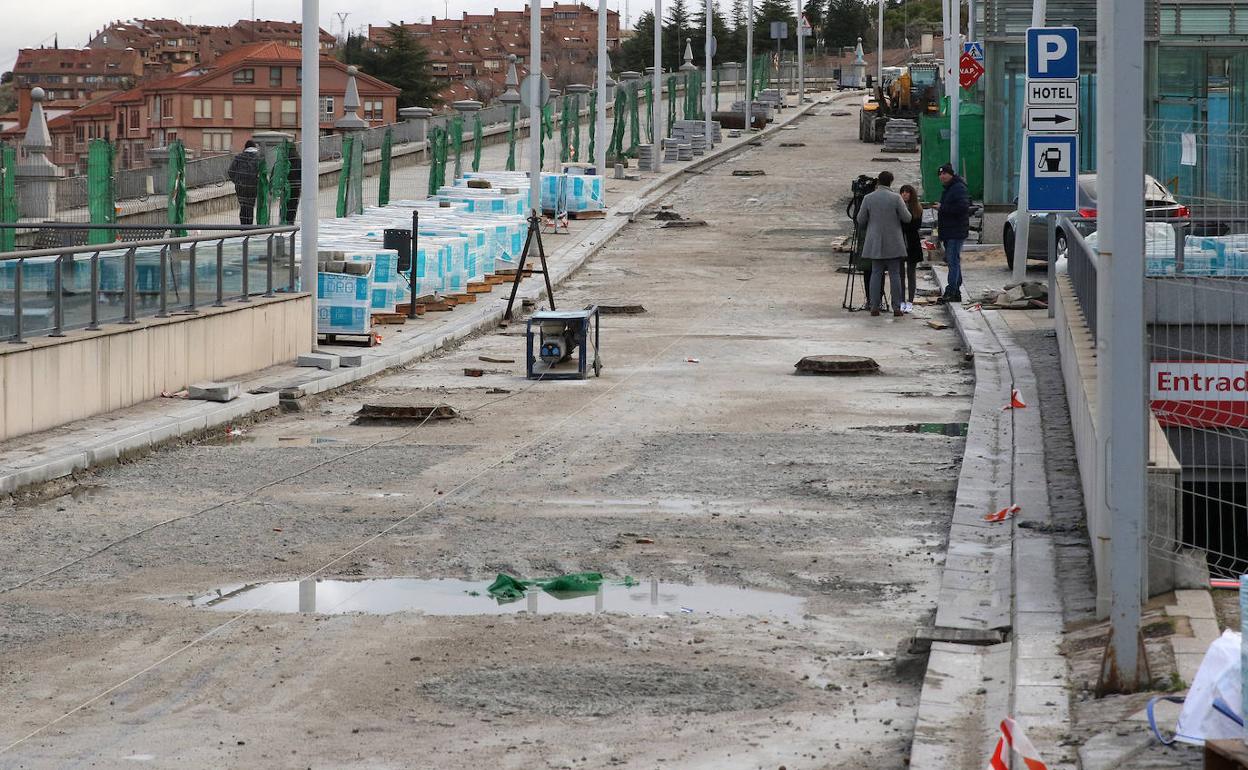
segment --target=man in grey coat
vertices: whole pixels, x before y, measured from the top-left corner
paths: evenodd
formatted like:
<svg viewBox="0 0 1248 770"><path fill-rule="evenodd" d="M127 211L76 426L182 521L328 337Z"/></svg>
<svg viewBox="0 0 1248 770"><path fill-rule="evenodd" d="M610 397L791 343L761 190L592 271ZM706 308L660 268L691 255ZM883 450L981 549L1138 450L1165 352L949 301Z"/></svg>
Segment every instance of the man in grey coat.
<svg viewBox="0 0 1248 770"><path fill-rule="evenodd" d="M910 221L911 215L902 197L891 189L894 178L892 172L884 171L879 174L876 190L864 197L856 222L863 232L861 257L871 261L871 274L869 284L869 305L872 316L879 316L882 299L884 270L888 271L894 316L903 316L900 306L902 296L901 275L902 262L907 252L902 226Z"/></svg>

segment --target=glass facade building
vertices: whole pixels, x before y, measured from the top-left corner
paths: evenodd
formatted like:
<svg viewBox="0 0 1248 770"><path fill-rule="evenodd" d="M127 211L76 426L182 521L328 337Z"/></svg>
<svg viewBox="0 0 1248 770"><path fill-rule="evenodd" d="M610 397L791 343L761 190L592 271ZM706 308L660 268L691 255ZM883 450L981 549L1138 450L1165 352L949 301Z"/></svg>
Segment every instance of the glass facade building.
<svg viewBox="0 0 1248 770"><path fill-rule="evenodd" d="M1231 0L1140 0L1146 4L1147 92L1143 96L1146 106L1146 169L1182 197L1246 201L1248 166L1248 3ZM1017 194L1025 77L1024 33L1031 21L1031 0L987 0L979 6L978 28L984 30L987 71L982 92L985 104L985 162L984 197L987 204L1010 204ZM1075 26L1081 30L1080 116L1080 170L1095 171L1096 145L1096 3L1089 0L1048 0L1048 26ZM1182 151L1185 140L1189 146L1187 155Z"/></svg>

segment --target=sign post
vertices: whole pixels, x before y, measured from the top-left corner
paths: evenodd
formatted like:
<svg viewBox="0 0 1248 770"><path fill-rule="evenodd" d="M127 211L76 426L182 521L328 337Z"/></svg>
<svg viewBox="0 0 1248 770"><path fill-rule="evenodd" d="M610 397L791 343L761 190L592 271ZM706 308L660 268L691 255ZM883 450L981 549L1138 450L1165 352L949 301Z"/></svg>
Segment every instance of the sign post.
<svg viewBox="0 0 1248 770"><path fill-rule="evenodd" d="M1026 103L1026 152L1023 171L1030 211L1050 214L1076 211L1077 205L1078 145L1079 110L1078 100L1079 52L1079 31L1073 27L1034 27L1028 29L1026 38L1027 80L1025 89ZM1016 251L1016 277L1020 259L1025 269L1026 242L1022 253ZM969 51L963 58L970 58Z"/></svg>

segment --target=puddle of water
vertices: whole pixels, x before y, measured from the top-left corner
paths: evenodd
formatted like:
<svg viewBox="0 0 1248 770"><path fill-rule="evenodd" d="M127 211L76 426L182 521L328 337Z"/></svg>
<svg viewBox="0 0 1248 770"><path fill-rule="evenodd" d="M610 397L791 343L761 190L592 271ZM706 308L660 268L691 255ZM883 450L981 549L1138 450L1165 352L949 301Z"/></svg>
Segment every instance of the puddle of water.
<svg viewBox="0 0 1248 770"><path fill-rule="evenodd" d="M217 611L238 612L249 610L286 613L342 614L347 613L386 614L411 611L433 616L501 615L525 612L532 614L580 614L609 613L630 615L761 616L797 621L803 618L805 599L780 593L719 585L689 585L651 581L628 586L603 583L597 592L570 594L529 590L524 599L501 604L486 593L489 582L446 579L424 580L405 578L384 579L283 581L227 587L192 600L193 606Z"/></svg>
<svg viewBox="0 0 1248 770"><path fill-rule="evenodd" d="M967 433L968 423L961 422L959 423L917 423L901 425L877 426L864 426L855 428L854 430L895 433L914 433L955 437L965 437Z"/></svg>
<svg viewBox="0 0 1248 770"><path fill-rule="evenodd" d="M339 439L322 436L285 436L263 435L243 435L237 436L226 435L201 442L202 444L218 446L240 445L245 444L256 447L279 447L312 446L326 445L340 443Z"/></svg>

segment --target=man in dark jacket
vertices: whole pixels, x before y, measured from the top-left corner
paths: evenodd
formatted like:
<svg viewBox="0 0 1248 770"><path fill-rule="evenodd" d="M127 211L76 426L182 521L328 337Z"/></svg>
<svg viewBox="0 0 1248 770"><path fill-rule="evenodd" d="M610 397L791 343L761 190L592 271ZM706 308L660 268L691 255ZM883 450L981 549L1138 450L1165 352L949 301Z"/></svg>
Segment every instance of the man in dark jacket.
<svg viewBox="0 0 1248 770"><path fill-rule="evenodd" d="M971 203L968 188L964 180L957 175L952 164L946 163L940 167L938 174L944 189L938 207L938 234L945 251L945 257L948 268L947 286L941 302L961 302L962 273L961 268L961 253L964 244L969 235L969 223Z"/></svg>
<svg viewBox="0 0 1248 770"><path fill-rule="evenodd" d="M239 217L241 225L253 225L257 194L259 166L259 147L255 141L247 139L243 151L235 156L228 171L228 176L235 186L240 210Z"/></svg>

